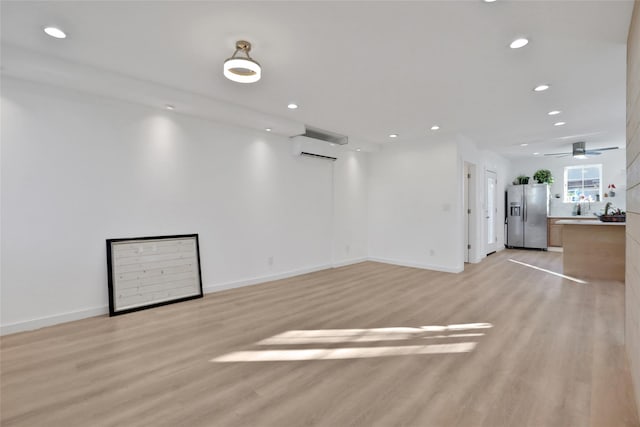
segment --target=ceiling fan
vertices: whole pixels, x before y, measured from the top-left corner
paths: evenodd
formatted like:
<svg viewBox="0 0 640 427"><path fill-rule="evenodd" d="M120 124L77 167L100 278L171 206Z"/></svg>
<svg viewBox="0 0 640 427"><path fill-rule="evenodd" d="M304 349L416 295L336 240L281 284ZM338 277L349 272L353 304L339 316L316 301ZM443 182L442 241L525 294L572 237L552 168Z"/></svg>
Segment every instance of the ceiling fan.
<svg viewBox="0 0 640 427"><path fill-rule="evenodd" d="M543 155L548 156L563 157L571 155L575 158L581 159L585 159L589 156L600 155L602 151L616 150L619 147L608 147L593 149L586 149L586 142L575 142L572 146L572 152L556 153L548 153Z"/></svg>

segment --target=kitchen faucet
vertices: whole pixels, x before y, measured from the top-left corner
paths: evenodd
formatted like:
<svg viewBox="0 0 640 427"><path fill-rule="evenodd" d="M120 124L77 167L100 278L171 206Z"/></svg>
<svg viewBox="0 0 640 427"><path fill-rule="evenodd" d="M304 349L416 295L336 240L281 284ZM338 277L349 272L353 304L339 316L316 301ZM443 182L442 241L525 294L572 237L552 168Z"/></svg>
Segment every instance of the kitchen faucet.
<svg viewBox="0 0 640 427"><path fill-rule="evenodd" d="M608 211L610 207L612 204L612 202L607 202L605 206L604 212L604 216L607 216L608 215Z"/></svg>

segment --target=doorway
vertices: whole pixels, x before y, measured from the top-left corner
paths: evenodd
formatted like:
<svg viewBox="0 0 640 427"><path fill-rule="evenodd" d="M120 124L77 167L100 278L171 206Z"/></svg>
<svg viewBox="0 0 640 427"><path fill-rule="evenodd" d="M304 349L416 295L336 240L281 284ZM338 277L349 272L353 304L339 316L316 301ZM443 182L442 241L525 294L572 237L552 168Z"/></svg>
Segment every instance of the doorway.
<svg viewBox="0 0 640 427"><path fill-rule="evenodd" d="M485 173L485 208L485 222L486 238L485 242L486 246L486 254L488 255L496 252L497 248L497 227L496 223L497 215L497 176L496 172L486 170Z"/></svg>

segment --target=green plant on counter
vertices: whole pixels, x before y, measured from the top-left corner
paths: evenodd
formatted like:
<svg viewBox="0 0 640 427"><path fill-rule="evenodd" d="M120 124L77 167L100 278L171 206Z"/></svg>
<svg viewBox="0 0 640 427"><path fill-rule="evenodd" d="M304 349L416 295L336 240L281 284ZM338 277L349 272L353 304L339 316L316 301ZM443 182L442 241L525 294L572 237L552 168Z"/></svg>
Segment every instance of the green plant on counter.
<svg viewBox="0 0 640 427"><path fill-rule="evenodd" d="M536 171L533 177L538 183L542 183L551 184L555 181L550 170L546 169L541 169L537 171Z"/></svg>
<svg viewBox="0 0 640 427"><path fill-rule="evenodd" d="M528 184L529 178L528 176L522 175L518 175L512 184L517 185Z"/></svg>

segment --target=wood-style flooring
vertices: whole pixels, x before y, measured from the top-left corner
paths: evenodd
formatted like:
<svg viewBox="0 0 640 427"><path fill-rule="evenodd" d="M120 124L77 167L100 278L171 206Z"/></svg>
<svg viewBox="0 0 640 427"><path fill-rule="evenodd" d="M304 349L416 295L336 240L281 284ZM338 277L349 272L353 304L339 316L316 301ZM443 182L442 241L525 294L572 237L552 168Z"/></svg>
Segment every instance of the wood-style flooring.
<svg viewBox="0 0 640 427"><path fill-rule="evenodd" d="M369 262L207 295L200 299L116 317L97 317L1 338L1 426L7 426L396 426L639 426L624 350L624 284L617 282L578 283L508 260L513 259L560 273L563 254L509 250L496 253L477 265L467 265L464 274L450 274Z"/></svg>

